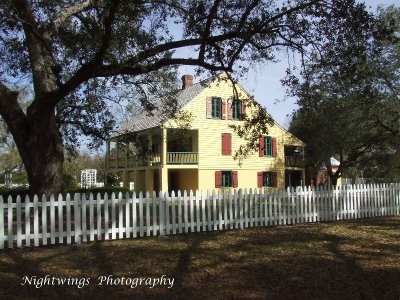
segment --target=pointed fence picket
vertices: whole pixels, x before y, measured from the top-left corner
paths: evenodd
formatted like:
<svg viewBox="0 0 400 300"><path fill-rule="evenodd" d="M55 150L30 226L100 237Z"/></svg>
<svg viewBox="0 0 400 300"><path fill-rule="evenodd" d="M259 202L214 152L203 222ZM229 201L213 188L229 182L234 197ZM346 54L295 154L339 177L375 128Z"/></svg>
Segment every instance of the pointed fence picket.
<svg viewBox="0 0 400 300"><path fill-rule="evenodd" d="M93 195L79 194L53 197L26 196L23 200L19 195L14 201L10 196L6 199L0 196L0 249L18 247L77 243L90 241L176 234L193 232L223 230L262 226L280 225L397 215L400 215L400 183L390 183L388 184L368 184L339 186L331 188L325 187L300 187L270 192L266 189L202 191L179 191L169 194L164 192L138 193Z"/></svg>

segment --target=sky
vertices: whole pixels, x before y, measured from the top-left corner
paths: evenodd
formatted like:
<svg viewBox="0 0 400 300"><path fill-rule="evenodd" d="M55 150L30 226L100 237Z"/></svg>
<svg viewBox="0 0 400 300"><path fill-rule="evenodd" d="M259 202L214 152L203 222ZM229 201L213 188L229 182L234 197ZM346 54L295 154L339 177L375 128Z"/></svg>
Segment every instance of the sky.
<svg viewBox="0 0 400 300"><path fill-rule="evenodd" d="M288 117L295 108L296 110L295 99L288 99L284 100L285 90L280 81L285 75L285 71L288 65L288 60L284 57L282 57L281 61L276 63L266 63L250 71L247 78L241 78L240 85L248 92L263 106L267 108L267 110L277 123L286 128L288 128L290 121L290 117ZM400 6L400 0L367 0L365 1L356 1L359 2L364 2L367 8L373 12L376 12L377 7L381 5L385 7L392 5ZM193 73L193 68L184 66L179 68L180 75Z"/></svg>

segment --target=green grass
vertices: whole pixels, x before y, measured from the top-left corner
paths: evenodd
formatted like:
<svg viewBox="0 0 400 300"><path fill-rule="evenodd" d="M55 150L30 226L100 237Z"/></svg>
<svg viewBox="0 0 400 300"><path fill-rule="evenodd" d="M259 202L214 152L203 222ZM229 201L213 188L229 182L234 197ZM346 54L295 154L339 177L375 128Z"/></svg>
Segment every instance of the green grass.
<svg viewBox="0 0 400 300"><path fill-rule="evenodd" d="M165 238L149 238L89 243L78 246L60 246L0 251L0 299L52 299L56 298L109 299L285 299L400 299L400 217L380 218L294 226L266 227L176 235ZM97 276L111 274L118 277L156 277L164 274L175 279L173 288L157 287L151 289L143 286L133 289L126 286L97 286ZM57 277L91 277L91 284L81 289L74 286L43 287L39 289L20 285L23 276L44 276L48 274Z"/></svg>

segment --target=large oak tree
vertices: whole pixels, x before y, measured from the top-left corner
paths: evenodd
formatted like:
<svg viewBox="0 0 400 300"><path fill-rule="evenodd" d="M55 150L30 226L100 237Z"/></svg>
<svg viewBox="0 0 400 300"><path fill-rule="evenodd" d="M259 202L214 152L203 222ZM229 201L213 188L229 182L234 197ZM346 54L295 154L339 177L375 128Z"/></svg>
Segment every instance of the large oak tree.
<svg viewBox="0 0 400 300"><path fill-rule="evenodd" d="M165 83L172 69L181 65L195 66L212 72L240 70L246 63L235 69L236 63L242 61L250 62L247 66L260 62L274 60L276 51L290 49L303 52L311 47L325 42L324 35L350 22L363 22L364 7L349 0L320 1L316 0L273 1L248 0L235 1L221 0L180 1L170 0L43 0L39 1L19 0L3 0L0 5L0 113L12 134L28 174L31 192L49 194L63 190L62 169L64 159L65 141L75 143L80 133L102 137L114 126L110 104L120 100L119 91L131 89L145 95L161 81ZM24 85L30 86L32 90L32 102L26 110L20 108L17 89ZM143 107L151 106L149 101L142 101Z"/></svg>
<svg viewBox="0 0 400 300"><path fill-rule="evenodd" d="M331 41L305 61L304 67L300 75L291 74L285 82L289 88L290 94L298 99L299 108L293 115L289 130L307 142L309 163L314 169L318 169L324 164L332 181L335 185L338 178L346 174L356 173L360 176L379 177L400 168L393 163L392 155L400 152L400 9L392 6L385 9L379 9L376 15L370 18L365 27L361 26L352 28L348 26L343 35L329 37ZM341 163L334 171L330 162L333 156Z"/></svg>

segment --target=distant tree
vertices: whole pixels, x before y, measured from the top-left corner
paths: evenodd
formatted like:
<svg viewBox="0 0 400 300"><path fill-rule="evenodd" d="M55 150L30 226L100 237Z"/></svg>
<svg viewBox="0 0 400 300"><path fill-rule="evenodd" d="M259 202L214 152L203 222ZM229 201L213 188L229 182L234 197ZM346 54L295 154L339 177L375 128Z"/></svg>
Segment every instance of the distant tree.
<svg viewBox="0 0 400 300"><path fill-rule="evenodd" d="M148 109L153 108L148 96L155 91L163 91L175 74L176 67L182 65L197 66L210 72L233 71L237 62L246 61L250 67L255 63L274 60L276 51L287 49L302 51L314 43L324 43L323 37L330 32L338 32L337 28L351 24L363 25L365 12L364 6L352 0L295 0L291 1L253 0L234 1L222 0L181 1L83 0L36 1L30 0L2 0L0 5L0 113L12 134L27 172L32 193L57 193L63 189L64 138L69 146L74 145L82 134L103 138L113 129L114 123L111 106L116 103L126 104L119 91L135 91L141 105ZM31 103L26 111L22 110L17 100L19 93L14 90L21 85L31 85L33 90Z"/></svg>
<svg viewBox="0 0 400 300"><path fill-rule="evenodd" d="M120 180L119 176L115 174L110 172L111 173L107 173L105 182L105 186L108 187L119 187L119 184Z"/></svg>
<svg viewBox="0 0 400 300"><path fill-rule="evenodd" d="M24 171L24 166L15 144L5 122L0 118L0 178L4 184L6 177L12 178L12 183L27 183L26 173Z"/></svg>
<svg viewBox="0 0 400 300"><path fill-rule="evenodd" d="M380 9L376 16L363 26L349 27L343 35L329 37L331 41L304 61L304 68L299 77L290 72L284 82L289 88L289 95L297 97L300 108L294 112L289 130L305 141L308 147L308 155L310 166L317 170L323 163L328 169L328 173L334 185L346 169L358 170L360 174L373 173L377 176L386 172L389 165L389 158L399 150L400 106L400 8L390 7L385 10ZM336 172L333 172L330 163L330 157L338 158L340 165Z"/></svg>
<svg viewBox="0 0 400 300"><path fill-rule="evenodd" d="M97 176L96 180L99 182L104 182L105 178L105 161L104 156L100 153L95 154L91 154L84 152L79 152L74 155L67 154L64 165L64 179L67 179L71 186L76 185L80 182L81 171L85 169L97 169Z"/></svg>

